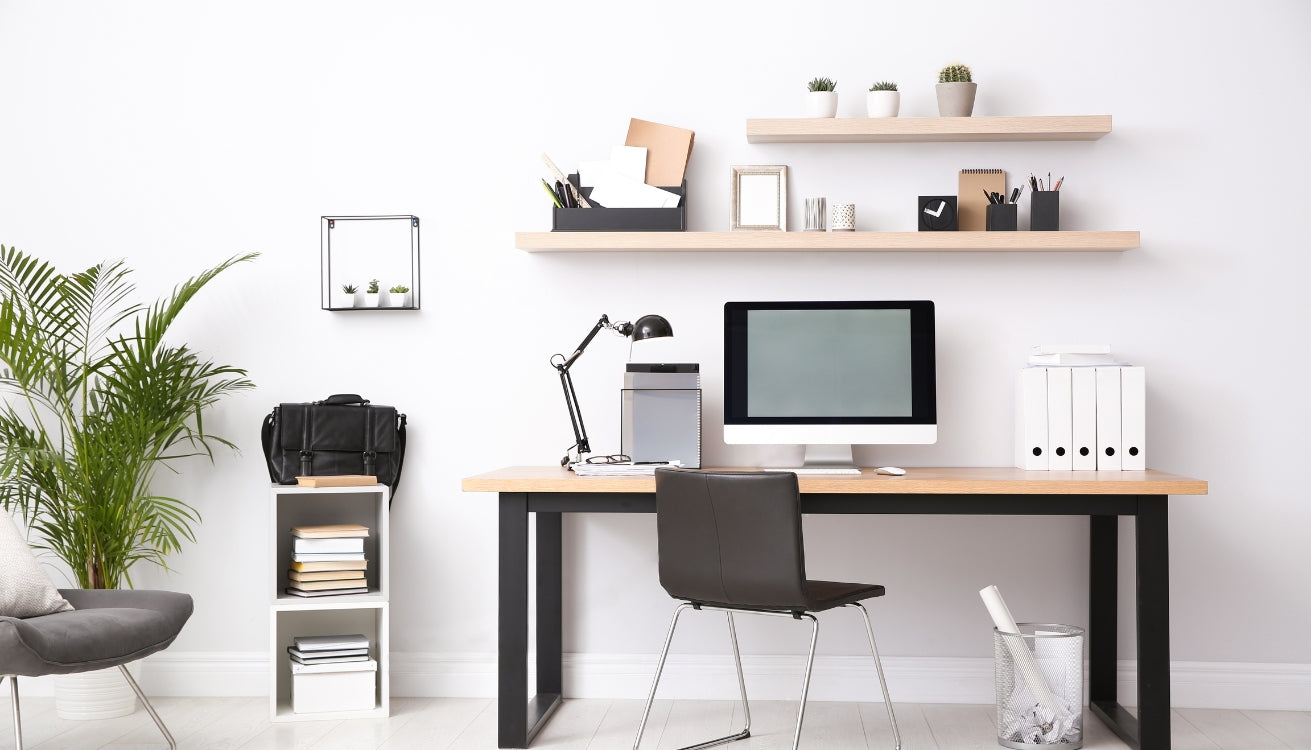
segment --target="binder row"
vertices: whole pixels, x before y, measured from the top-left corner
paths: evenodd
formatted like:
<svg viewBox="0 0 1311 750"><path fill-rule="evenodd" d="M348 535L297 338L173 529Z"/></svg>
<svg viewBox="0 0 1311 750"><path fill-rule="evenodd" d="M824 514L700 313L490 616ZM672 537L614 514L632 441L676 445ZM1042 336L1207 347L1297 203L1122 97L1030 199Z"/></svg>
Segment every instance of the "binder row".
<svg viewBox="0 0 1311 750"><path fill-rule="evenodd" d="M1017 377L1016 416L1016 467L1028 470L1145 470L1145 371L1143 367L1116 366L1112 367L1031 367L1020 370Z"/></svg>

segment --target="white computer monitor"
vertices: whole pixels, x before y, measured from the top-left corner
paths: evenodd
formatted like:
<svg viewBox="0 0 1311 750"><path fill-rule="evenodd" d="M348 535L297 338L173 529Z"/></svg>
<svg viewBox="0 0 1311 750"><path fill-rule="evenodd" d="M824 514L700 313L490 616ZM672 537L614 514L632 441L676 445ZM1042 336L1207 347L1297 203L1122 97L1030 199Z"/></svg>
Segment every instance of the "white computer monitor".
<svg viewBox="0 0 1311 750"><path fill-rule="evenodd" d="M852 444L932 444L937 438L934 304L930 301L833 301L771 302L730 302L725 304L724 409L724 441L729 444L799 444L807 446L803 469L853 468Z"/></svg>

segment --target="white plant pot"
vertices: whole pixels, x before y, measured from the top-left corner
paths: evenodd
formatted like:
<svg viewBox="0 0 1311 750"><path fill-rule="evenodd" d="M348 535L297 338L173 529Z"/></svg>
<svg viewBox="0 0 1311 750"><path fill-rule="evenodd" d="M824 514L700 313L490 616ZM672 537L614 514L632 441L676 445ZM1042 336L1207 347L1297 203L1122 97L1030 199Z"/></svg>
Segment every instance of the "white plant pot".
<svg viewBox="0 0 1311 750"><path fill-rule="evenodd" d="M966 117L971 116L977 88L977 84L973 82L948 82L936 84L936 92L940 117Z"/></svg>
<svg viewBox="0 0 1311 750"><path fill-rule="evenodd" d="M838 100L836 91L820 91L818 92L806 92L805 105L805 116L812 118L831 118L836 116Z"/></svg>
<svg viewBox="0 0 1311 750"><path fill-rule="evenodd" d="M894 91L878 90L880 91L867 91L867 115L872 118L879 117L896 117L899 111L900 91Z"/></svg>
<svg viewBox="0 0 1311 750"><path fill-rule="evenodd" d="M363 294L363 303L362 307L371 308L375 308L379 306L379 301L380 293L366 293Z"/></svg>
<svg viewBox="0 0 1311 750"><path fill-rule="evenodd" d="M355 306L355 295L342 292L335 293L332 305L335 308L351 308Z"/></svg>
<svg viewBox="0 0 1311 750"><path fill-rule="evenodd" d="M135 694L118 668L114 667L95 671L55 676L54 683L56 712L59 718L71 720L99 720L130 715L136 711L138 702ZM134 679L139 678L141 661L129 663L128 668Z"/></svg>
<svg viewBox="0 0 1311 750"><path fill-rule="evenodd" d="M388 292L388 307L397 308L405 307L408 293L394 293Z"/></svg>

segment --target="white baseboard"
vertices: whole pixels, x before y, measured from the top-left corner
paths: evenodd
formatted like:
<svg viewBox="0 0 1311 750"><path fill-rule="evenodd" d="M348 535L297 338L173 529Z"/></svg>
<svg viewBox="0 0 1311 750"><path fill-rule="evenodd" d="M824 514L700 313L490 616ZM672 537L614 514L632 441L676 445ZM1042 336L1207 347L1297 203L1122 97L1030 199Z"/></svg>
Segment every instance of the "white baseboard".
<svg viewBox="0 0 1311 750"><path fill-rule="evenodd" d="M1171 704L1178 707L1311 711L1311 664L1212 662L1172 662L1171 667ZM165 652L147 658L139 682L150 695L223 697L268 695L268 654L258 653ZM993 663L991 658L884 657L884 668L894 702L991 704L994 700ZM495 697L497 675L495 654L391 653L391 693L395 696L434 697ZM564 661L565 695L581 698L646 698L656 661L656 655L602 654L565 654ZM738 690L731 660L728 656L670 655L661 683L660 698L732 699ZM816 656L809 698L821 701L882 701L875 671L867 656ZM791 700L798 695L804 656L743 656L749 697L769 700ZM1117 669L1120 703L1136 705L1135 662L1120 661ZM20 681L24 695L47 696L54 693L48 678L25 678Z"/></svg>

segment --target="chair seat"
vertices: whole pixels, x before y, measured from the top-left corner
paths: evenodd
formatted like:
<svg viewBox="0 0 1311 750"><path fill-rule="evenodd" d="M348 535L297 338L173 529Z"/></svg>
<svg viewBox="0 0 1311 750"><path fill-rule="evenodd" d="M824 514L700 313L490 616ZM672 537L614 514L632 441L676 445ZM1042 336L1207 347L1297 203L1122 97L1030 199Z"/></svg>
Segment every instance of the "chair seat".
<svg viewBox="0 0 1311 750"><path fill-rule="evenodd" d="M752 611L776 611L819 612L876 597L883 596L886 588L881 585L813 580L807 580L806 585L809 595L807 605L801 608L788 605L749 604L719 602L704 600L690 600L693 605Z"/></svg>
<svg viewBox="0 0 1311 750"><path fill-rule="evenodd" d="M24 619L0 617L0 673L27 676L74 673L116 666L142 658L165 648L173 642L192 612L193 603L190 595L165 591L129 590L76 590L59 592L74 606L75 610Z"/></svg>

